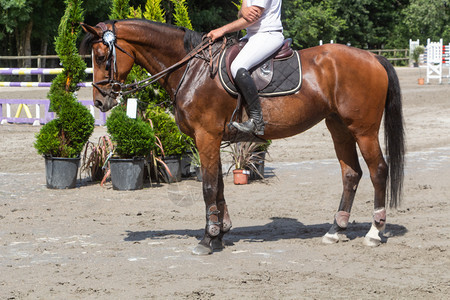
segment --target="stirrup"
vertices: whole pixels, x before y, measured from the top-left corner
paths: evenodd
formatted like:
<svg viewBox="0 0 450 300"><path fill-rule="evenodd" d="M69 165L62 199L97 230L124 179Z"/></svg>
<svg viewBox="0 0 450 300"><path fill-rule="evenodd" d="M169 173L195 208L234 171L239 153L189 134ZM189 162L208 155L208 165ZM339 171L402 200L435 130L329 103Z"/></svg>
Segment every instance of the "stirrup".
<svg viewBox="0 0 450 300"><path fill-rule="evenodd" d="M232 122L232 125L239 130L246 133L252 133L256 135L264 135L264 124L258 128L255 121L252 119L250 119L243 123Z"/></svg>

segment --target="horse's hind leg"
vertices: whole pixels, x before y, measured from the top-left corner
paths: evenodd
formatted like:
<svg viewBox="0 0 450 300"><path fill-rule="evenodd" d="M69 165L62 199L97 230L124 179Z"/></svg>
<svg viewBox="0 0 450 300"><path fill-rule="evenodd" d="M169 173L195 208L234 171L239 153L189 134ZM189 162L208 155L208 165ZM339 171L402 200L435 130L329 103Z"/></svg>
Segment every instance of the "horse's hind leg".
<svg viewBox="0 0 450 300"><path fill-rule="evenodd" d="M357 138L357 142L361 152L368 166L372 183L374 187L374 205L373 222L370 231L365 235L364 244L368 246L378 246L381 242L380 234L384 231L386 220L385 200L386 196L386 185L388 174L388 167L383 157L383 155L379 145L378 135L374 133L373 135L365 135Z"/></svg>
<svg viewBox="0 0 450 300"><path fill-rule="evenodd" d="M327 233L322 237L322 242L328 244L335 243L339 241L338 233L346 229L348 224L351 210L358 185L362 175L362 170L361 170L356 149L356 141L345 125L336 117L330 117L326 119L326 124L332 136L337 157L341 166L343 186L343 190L339 207L335 215L333 224Z"/></svg>

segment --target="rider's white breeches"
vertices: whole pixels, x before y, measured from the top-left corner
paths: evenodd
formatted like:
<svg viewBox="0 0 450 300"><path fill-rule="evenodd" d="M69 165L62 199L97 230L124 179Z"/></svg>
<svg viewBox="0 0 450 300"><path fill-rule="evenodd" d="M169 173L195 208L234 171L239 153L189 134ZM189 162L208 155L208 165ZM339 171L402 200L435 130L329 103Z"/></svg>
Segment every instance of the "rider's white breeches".
<svg viewBox="0 0 450 300"><path fill-rule="evenodd" d="M237 72L240 68L244 68L248 70L262 62L274 53L283 45L284 39L283 32L272 31L268 32L257 33L251 36L247 35L245 38L249 38L247 43L237 56L233 62L230 67L233 78L235 78Z"/></svg>

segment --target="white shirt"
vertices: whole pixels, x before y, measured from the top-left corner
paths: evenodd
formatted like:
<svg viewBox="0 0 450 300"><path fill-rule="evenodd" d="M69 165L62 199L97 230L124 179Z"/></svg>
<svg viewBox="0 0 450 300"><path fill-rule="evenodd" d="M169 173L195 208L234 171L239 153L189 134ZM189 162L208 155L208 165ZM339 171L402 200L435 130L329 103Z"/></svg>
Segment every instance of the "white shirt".
<svg viewBox="0 0 450 300"><path fill-rule="evenodd" d="M281 8L282 0L247 0L247 6L249 7L254 5L259 7L264 8L264 12L257 22L251 25L247 29L247 34L254 34L260 32L275 31L283 29L281 21Z"/></svg>

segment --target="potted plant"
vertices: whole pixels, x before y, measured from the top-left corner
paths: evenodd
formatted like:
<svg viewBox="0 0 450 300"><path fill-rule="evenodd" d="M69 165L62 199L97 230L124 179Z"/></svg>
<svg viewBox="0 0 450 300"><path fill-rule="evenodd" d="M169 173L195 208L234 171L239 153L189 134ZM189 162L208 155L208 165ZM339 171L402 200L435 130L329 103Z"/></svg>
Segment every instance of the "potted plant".
<svg viewBox="0 0 450 300"><path fill-rule="evenodd" d="M413 49L412 55L413 63L414 67L419 67L420 57L420 55L424 53L425 51L425 50L424 46L420 45L419 45Z"/></svg>
<svg viewBox="0 0 450 300"><path fill-rule="evenodd" d="M72 188L76 187L76 181L80 159L80 154L85 144L92 133L94 120L89 111L82 111L86 108L77 102L69 104L64 104L62 109L59 114L59 118L55 119L44 125L36 136L36 140L34 145L38 153L43 155L45 159L47 187L59 189Z"/></svg>
<svg viewBox="0 0 450 300"><path fill-rule="evenodd" d="M125 190L134 190L143 188L144 157L149 155L155 144L155 136L152 128L149 123L145 121L139 116L135 119L129 118L126 113L124 106L118 106L112 110L110 115L107 119L106 123L107 131L110 135L112 140L115 145L114 152L117 157L110 158L111 179L114 189Z"/></svg>
<svg viewBox="0 0 450 300"><path fill-rule="evenodd" d="M114 146L109 136L100 136L96 145L92 142L88 141L86 144L82 161L81 171L87 172L93 182L100 181L104 181L109 174L108 159L110 155L114 152Z"/></svg>
<svg viewBox="0 0 450 300"><path fill-rule="evenodd" d="M198 181L202 181L201 163L200 156L198 150L195 146L192 146L190 153L190 159L191 165L194 169L197 180Z"/></svg>
<svg viewBox="0 0 450 300"><path fill-rule="evenodd" d="M86 65L83 60L78 54L76 46L76 40L81 30L79 25L83 20L81 6L81 1L77 0L66 1L67 7L58 29L58 36L55 42L55 47L63 66L63 71L53 81L48 96L50 100L50 109L56 113L57 118L44 125L36 136L35 147L38 153L44 155L45 160L47 188L75 188L81 151L92 133L94 128L94 119L89 110L77 101L75 93L78 89L77 84L85 78Z"/></svg>
<svg viewBox="0 0 450 300"><path fill-rule="evenodd" d="M159 138L155 134L155 145L153 149L152 149L148 158L146 161L146 167L144 170L144 178L148 178L151 185L152 185L152 180L155 180L158 185L160 182L160 178L163 178L166 174L170 177L172 177L172 173L167 165L160 156L156 153L161 150L164 154L164 150ZM149 120L148 120L152 128L153 130L153 123Z"/></svg>
<svg viewBox="0 0 450 300"><path fill-rule="evenodd" d="M188 178L194 175L195 170L195 164L198 162L193 162L195 155L194 151L197 151L194 144L193 140L189 138L188 142L188 146L184 153L181 156L181 174L182 178Z"/></svg>
<svg viewBox="0 0 450 300"><path fill-rule="evenodd" d="M251 167L250 172L249 179L252 180L263 179L264 177L265 160L268 153L268 149L272 142L271 140L267 140L266 142L258 144L258 145L253 153L252 158L254 162L255 167L258 171L256 173Z"/></svg>
<svg viewBox="0 0 450 300"><path fill-rule="evenodd" d="M420 55L424 53L425 51L425 50L424 46L420 45L416 47L415 47L413 51L412 56L414 63L414 67L418 67L419 69L419 74L418 83L419 85L423 85L425 80L424 79L421 75L420 64L419 66L420 60Z"/></svg>
<svg viewBox="0 0 450 300"><path fill-rule="evenodd" d="M256 166L255 162L257 159L255 152L259 144L254 142L239 142L234 144L230 144L230 150L226 151L231 155L233 162L229 169L227 173L234 167L233 173L234 177L234 184L247 184L249 175L251 170L255 171L259 176L264 177L259 172Z"/></svg>
<svg viewBox="0 0 450 300"><path fill-rule="evenodd" d="M190 143L188 141L190 138L180 132L174 118L167 113L164 109L158 106L151 106L147 109L147 113L146 117L152 122L155 134L160 140L162 148L156 148L156 155L162 157L164 162L169 169L170 173L164 168L161 170L165 181L169 183L181 181L182 170L181 165L181 156L186 153Z"/></svg>

